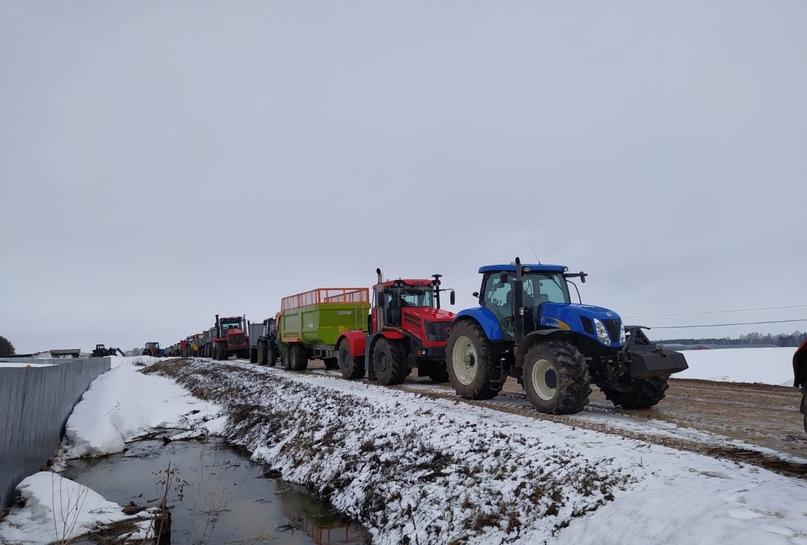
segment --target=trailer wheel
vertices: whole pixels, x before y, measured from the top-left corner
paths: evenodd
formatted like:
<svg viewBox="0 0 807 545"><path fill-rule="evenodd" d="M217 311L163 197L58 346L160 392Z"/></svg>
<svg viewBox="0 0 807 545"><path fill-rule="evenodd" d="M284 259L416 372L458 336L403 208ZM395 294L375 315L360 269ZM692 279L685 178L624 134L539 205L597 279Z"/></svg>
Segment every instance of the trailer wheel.
<svg viewBox="0 0 807 545"><path fill-rule="evenodd" d="M249 361L254 364L258 362L258 351L257 347L253 347L255 348L250 348L249 353Z"/></svg>
<svg viewBox="0 0 807 545"><path fill-rule="evenodd" d="M331 370L338 369L339 367L338 358L334 357L323 358L323 362L326 370Z"/></svg>
<svg viewBox="0 0 807 545"><path fill-rule="evenodd" d="M224 343L217 343L215 349L214 358L219 361L227 360L228 358L226 349Z"/></svg>
<svg viewBox="0 0 807 545"><path fill-rule="evenodd" d="M290 350L291 346L287 345L283 351L282 354L282 362L284 369L289 370L291 370L290 359Z"/></svg>
<svg viewBox="0 0 807 545"><path fill-rule="evenodd" d="M525 355L522 378L527 397L540 412L555 414L570 414L580 412L588 402L591 390L587 365L582 355L576 347L564 342L542 342L532 346Z"/></svg>
<svg viewBox="0 0 807 545"><path fill-rule="evenodd" d="M494 367L493 360L493 347L482 330L475 322L463 321L453 326L446 345L447 363L447 370L453 387L460 396L467 399L490 399L496 397L498 390L492 388L492 380L498 377L498 373Z"/></svg>
<svg viewBox="0 0 807 545"><path fill-rule="evenodd" d="M378 340L373 349L373 362L377 379L379 383L387 385L395 385L403 383L409 371L406 361L406 355L405 348L401 343L391 342L383 338Z"/></svg>
<svg viewBox="0 0 807 545"><path fill-rule="evenodd" d="M342 339L338 348L338 364L343 377L346 379L358 379L363 377L365 373L364 364L364 358L359 356L355 357L351 356L349 341L346 339Z"/></svg>
<svg viewBox="0 0 807 545"><path fill-rule="evenodd" d="M657 404L666 396L665 392L669 387L668 381L669 375L664 375L660 376L653 376L646 379L633 379L632 386L629 390L623 392L612 388L600 387L607 399L611 401L616 406L620 406L624 409L631 410L648 408Z"/></svg>
<svg viewBox="0 0 807 545"><path fill-rule="evenodd" d="M264 342L259 341L255 349L257 353L256 356L256 363L259 365L265 365L267 361L266 346Z"/></svg>
<svg viewBox="0 0 807 545"><path fill-rule="evenodd" d="M301 344L295 344L291 346L289 358L291 370L298 371L304 371L307 369L308 361L308 356L306 348Z"/></svg>

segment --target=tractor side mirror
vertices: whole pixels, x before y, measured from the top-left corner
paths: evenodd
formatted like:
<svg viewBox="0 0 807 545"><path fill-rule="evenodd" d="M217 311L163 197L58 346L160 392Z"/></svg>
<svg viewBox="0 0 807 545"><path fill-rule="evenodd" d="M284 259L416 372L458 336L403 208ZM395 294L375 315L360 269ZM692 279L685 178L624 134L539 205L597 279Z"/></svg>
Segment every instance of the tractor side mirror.
<svg viewBox="0 0 807 545"><path fill-rule="evenodd" d="M450 304L453 305L455 304L455 293L453 290L450 293L450 298L449 296L450 301Z"/></svg>
<svg viewBox="0 0 807 545"><path fill-rule="evenodd" d="M502 284L506 284L508 280L508 276L507 272L501 272L499 276L500 282Z"/></svg>
<svg viewBox="0 0 807 545"><path fill-rule="evenodd" d="M385 306L385 298L383 295L379 295L377 299L377 306L380 308L384 308Z"/></svg>

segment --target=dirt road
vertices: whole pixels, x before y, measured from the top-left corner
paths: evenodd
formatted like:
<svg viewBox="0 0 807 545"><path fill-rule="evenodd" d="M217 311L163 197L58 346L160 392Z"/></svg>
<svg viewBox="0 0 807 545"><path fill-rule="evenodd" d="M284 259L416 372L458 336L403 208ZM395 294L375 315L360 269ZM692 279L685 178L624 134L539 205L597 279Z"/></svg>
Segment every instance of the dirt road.
<svg viewBox="0 0 807 545"><path fill-rule="evenodd" d="M596 387L585 410L577 415L554 416L537 413L528 401L521 386L513 379L509 379L498 398L487 401L462 401L499 410L568 424L722 458L754 464L783 474L807 478L807 435L803 429L803 418L798 409L801 395L799 389L780 386L685 379L671 379L667 397L651 409L629 411L615 408ZM409 389L428 396L459 400L449 384L434 385L412 377L400 388Z"/></svg>

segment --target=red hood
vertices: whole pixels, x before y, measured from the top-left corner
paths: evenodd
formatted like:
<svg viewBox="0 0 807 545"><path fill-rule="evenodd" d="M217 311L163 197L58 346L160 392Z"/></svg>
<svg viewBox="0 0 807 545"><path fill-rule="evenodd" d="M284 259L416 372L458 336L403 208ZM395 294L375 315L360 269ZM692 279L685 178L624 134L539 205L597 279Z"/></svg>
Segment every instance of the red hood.
<svg viewBox="0 0 807 545"><path fill-rule="evenodd" d="M404 307L404 313L424 319L433 322L438 322L442 321L451 322L455 318L455 313L442 309L438 309L427 307Z"/></svg>

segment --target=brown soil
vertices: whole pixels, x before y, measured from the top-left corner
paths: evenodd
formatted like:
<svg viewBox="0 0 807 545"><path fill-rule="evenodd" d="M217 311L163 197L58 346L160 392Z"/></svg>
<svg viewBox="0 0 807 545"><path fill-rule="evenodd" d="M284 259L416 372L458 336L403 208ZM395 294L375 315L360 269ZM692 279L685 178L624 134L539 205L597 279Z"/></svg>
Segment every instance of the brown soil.
<svg viewBox="0 0 807 545"><path fill-rule="evenodd" d="M807 435L803 428L803 415L798 411L802 393L797 388L759 384L737 383L671 378L666 398L650 409L628 410L617 408L595 387L588 406L580 414L557 416L537 413L526 398L522 387L511 377L498 397L488 401L461 401L494 409L573 425L579 427L646 441L674 448L761 466L783 474L807 478ZM458 400L450 385L437 385L427 389L413 385L421 379L411 379L403 388L413 388L426 395Z"/></svg>
<svg viewBox="0 0 807 545"><path fill-rule="evenodd" d="M673 448L758 466L789 476L807 478L807 435L803 428L803 416L799 411L801 391L793 387L671 378L665 399L651 409L629 410L615 408L595 386L589 403L582 412L572 415L550 415L537 412L527 399L522 387L512 378L508 379L502 392L494 399L482 401L464 400L457 395L449 383L434 384L427 378L416 377L413 372L402 385L391 387L434 398L440 398L533 418L547 420L596 431L649 442ZM325 374L342 379L339 371L325 370L320 360L311 360L306 373Z"/></svg>

